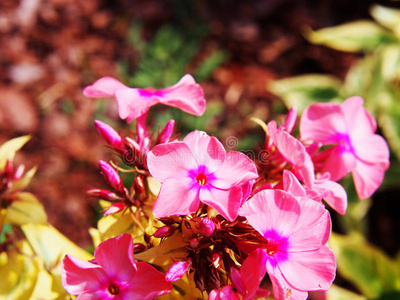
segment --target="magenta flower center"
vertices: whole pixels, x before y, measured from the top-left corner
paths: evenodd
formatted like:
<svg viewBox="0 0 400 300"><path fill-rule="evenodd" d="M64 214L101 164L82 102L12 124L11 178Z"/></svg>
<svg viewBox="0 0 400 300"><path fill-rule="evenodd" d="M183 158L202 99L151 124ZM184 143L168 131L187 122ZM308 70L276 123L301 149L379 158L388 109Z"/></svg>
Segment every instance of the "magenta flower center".
<svg viewBox="0 0 400 300"><path fill-rule="evenodd" d="M267 244L266 251L267 249L267 254L270 256L272 256L278 252L279 250L279 245L274 243L272 244Z"/></svg>
<svg viewBox="0 0 400 300"><path fill-rule="evenodd" d="M205 185L207 182L207 176L205 174L201 173L197 175L196 180L197 181L199 185Z"/></svg>
<svg viewBox="0 0 400 300"><path fill-rule="evenodd" d="M116 285L112 284L108 287L108 292L109 290L110 294L115 295L119 294L119 289Z"/></svg>

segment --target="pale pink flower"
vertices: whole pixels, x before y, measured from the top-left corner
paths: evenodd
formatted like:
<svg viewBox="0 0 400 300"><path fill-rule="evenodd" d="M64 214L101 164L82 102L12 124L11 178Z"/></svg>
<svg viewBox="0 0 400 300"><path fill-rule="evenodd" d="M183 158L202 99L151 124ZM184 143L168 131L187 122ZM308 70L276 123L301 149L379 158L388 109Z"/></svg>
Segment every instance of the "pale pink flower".
<svg viewBox="0 0 400 300"><path fill-rule="evenodd" d="M349 173L352 172L355 185L359 198L368 198L375 192L380 185L384 177L384 173L389 166L389 149L385 140L379 135L375 134L377 128L375 120L371 115L363 106L363 99L359 97L351 97L344 101L342 105L335 103L322 103L314 104L304 111L300 123L300 132L303 140L333 146L327 150L327 157L321 172L329 172L332 180L336 181L342 178Z"/></svg>
<svg viewBox="0 0 400 300"><path fill-rule="evenodd" d="M258 177L255 164L245 155L236 151L226 152L221 143L214 137L210 137L205 132L195 131L186 136L182 142L174 142L157 145L148 153L147 162L150 173L157 181L161 182L162 186L153 209L153 214L158 218L173 215L185 215L196 212L201 202L214 208L228 220L233 221L237 216L239 208L249 195L248 191L250 182Z"/></svg>
<svg viewBox="0 0 400 300"><path fill-rule="evenodd" d="M266 259L266 270L273 284L273 288L276 299L305 299L308 291L329 289L335 277L336 263L333 253L326 244L331 232L331 221L329 213L322 205L309 199L301 198L297 199L290 193L280 190L263 190L252 197L249 201L245 202L240 210L240 214L246 217L248 221L265 239L266 243L260 245Z"/></svg>
<svg viewBox="0 0 400 300"><path fill-rule="evenodd" d="M158 103L161 103L169 106L176 107L184 111L197 116L201 116L205 110L205 100L203 90L201 86L197 84L191 75L187 74L177 83L173 86L158 90L151 88L142 89L138 88L129 88L117 80L111 77L104 77L99 79L83 90L83 94L87 97L93 98L106 97L115 97L118 105L119 115L121 119L127 119L127 123L146 113L150 107Z"/></svg>
<svg viewBox="0 0 400 300"><path fill-rule="evenodd" d="M142 262L135 262L133 255L133 245L132 236L127 233L105 241L98 245L94 253L96 263L86 262L72 256L67 255L62 262L62 269L61 273L63 286L70 294L79 295L77 300L140 300L153 299L159 296L169 293L172 289L171 283L165 281L164 275L149 264Z"/></svg>

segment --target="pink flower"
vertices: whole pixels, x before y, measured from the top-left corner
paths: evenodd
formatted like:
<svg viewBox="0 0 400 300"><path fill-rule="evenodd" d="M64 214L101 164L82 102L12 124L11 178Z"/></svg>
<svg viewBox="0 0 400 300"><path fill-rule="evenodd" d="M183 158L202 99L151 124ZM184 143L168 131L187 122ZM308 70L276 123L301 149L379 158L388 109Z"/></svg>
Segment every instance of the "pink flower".
<svg viewBox="0 0 400 300"><path fill-rule="evenodd" d="M270 137L270 142L277 148L279 152L292 166L292 172L297 176L309 186L312 186L314 182L314 166L311 158L303 144L299 140L294 137L282 127L277 128L277 125L275 121L272 121L267 124L268 133Z"/></svg>
<svg viewBox="0 0 400 300"><path fill-rule="evenodd" d="M331 232L331 220L328 212L320 203L302 198L297 199L289 193L281 190L263 190L257 194L243 205L239 214L245 216L250 224L265 238L266 243L260 246L263 250L263 254L266 260L266 270L273 284L273 288L276 299L306 299L307 291L322 290L328 290L335 277L336 263L333 253L326 244Z"/></svg>
<svg viewBox="0 0 400 300"><path fill-rule="evenodd" d="M249 185L251 181L258 177L255 164L245 155L236 151L226 153L221 143L214 137L210 137L205 132L195 131L186 136L182 142L174 142L157 145L148 154L147 162L150 173L156 180L163 183L153 209L153 214L158 218L173 215L185 215L196 212L201 202L214 208L228 220L233 221L237 216L239 208L248 196Z"/></svg>
<svg viewBox="0 0 400 300"><path fill-rule="evenodd" d="M347 195L345 189L339 184L333 181L329 180L329 174L322 175L318 174L318 176L314 183L313 187L311 188L307 186L302 186L298 180L290 171L284 170L283 175L282 184L284 190L289 192L296 197L306 197L314 200L321 203L323 198L334 210L343 215L346 213L347 207Z"/></svg>
<svg viewBox="0 0 400 300"><path fill-rule="evenodd" d="M142 262L135 262L133 255L133 243L131 235L124 234L105 241L98 246L94 253L96 263L86 262L72 256L67 255L62 262L62 282L63 286L70 294L79 295L77 300L118 300L125 299L134 300L153 299L159 296L169 293L172 289L171 283L165 281L164 275L149 264Z"/></svg>
<svg viewBox="0 0 400 300"><path fill-rule="evenodd" d="M375 134L377 128L375 120L371 115L363 106L363 99L359 97L351 97L344 101L342 105L335 103L322 103L314 104L304 111L300 123L300 132L303 140L316 142L322 145L330 145L334 146L327 150L327 157L321 172L329 172L332 180L336 181L342 178L349 173L352 172L355 185L359 198L368 198L375 192L380 185L384 177L384 173L389 166L389 149L385 140L379 135Z"/></svg>
<svg viewBox="0 0 400 300"><path fill-rule="evenodd" d="M160 103L178 108L193 115L201 116L204 112L205 108L205 100L203 90L201 86L197 84L191 75L187 74L177 83L173 86L158 90L151 88L142 89L136 88L129 88L114 78L108 77L101 78L83 90L83 94L87 97L93 98L106 97L115 97L118 105L119 115L121 119L127 119L128 123L147 112L151 106Z"/></svg>

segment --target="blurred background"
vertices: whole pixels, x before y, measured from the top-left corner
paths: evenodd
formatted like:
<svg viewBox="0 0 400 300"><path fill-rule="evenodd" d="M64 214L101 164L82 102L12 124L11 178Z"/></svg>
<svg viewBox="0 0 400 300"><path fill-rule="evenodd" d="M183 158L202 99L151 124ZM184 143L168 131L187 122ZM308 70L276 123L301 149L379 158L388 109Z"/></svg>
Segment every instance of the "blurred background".
<svg viewBox="0 0 400 300"><path fill-rule="evenodd" d="M17 162L26 164L28 168L38 165L38 171L29 189L44 203L49 218L49 222L81 247L90 247L92 242L87 228L95 227L99 211L97 200L85 199L85 192L88 188L105 186L97 164L98 159L108 160L112 154L97 133L93 123L97 118L119 129L129 126L118 117L116 103L111 99L87 99L82 94L83 88L102 76L112 76L132 87L148 87L162 88L175 83L188 72L203 86L207 101L207 110L202 118L189 116L175 109L164 107L152 108L150 117L155 127L162 126L171 118L177 119L176 133L186 133L195 129L206 130L209 134L218 136L222 142L233 136L240 141L235 150L260 149L264 140L263 131L248 119L253 117L268 121L288 111L294 91L296 99L306 98L310 100L327 101L334 98L343 99L347 93L339 86L349 80L349 70L355 77L354 65L358 66L370 55L383 58L382 53L372 53L382 42L398 48L398 31L383 26L376 40L370 41L374 31L366 29L355 37L364 35L366 42L357 48L336 47L310 32L316 30L362 19L374 24L380 19L371 13L373 3L400 9L400 3L395 1L279 0L185 0L141 0L0 0L0 144L13 137L30 134L32 139L17 156ZM373 106L380 101L371 90L357 86L359 94L368 100L367 107L374 112L385 135L393 140L392 166L381 189L371 199L361 202L350 194L350 216L340 219L333 211L334 231L345 233L349 229L357 229L374 245L380 248L390 257L395 257L400 247L399 188L400 169L398 162L396 131L400 126L397 115L389 115L390 107L400 110L397 95L400 56L394 56L395 61L385 63L394 70L395 77L390 79L391 104L386 111ZM288 78L309 73L330 75L309 81L281 81ZM392 127L384 127L390 117Z"/></svg>

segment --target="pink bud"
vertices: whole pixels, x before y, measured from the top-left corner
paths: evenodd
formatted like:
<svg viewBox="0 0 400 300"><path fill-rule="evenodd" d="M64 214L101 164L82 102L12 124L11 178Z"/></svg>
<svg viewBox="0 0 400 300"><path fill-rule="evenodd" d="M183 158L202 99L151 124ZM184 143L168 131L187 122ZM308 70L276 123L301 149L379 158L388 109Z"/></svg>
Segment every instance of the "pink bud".
<svg viewBox="0 0 400 300"><path fill-rule="evenodd" d="M102 189L91 189L86 192L86 194L88 197L99 198L104 200L113 201L119 199L117 195L114 193L110 191Z"/></svg>
<svg viewBox="0 0 400 300"><path fill-rule="evenodd" d="M191 265L191 261L187 261L179 261L172 264L167 271L165 276L165 280L168 282L173 282L177 281L182 278L189 269L190 269Z"/></svg>
<svg viewBox="0 0 400 300"><path fill-rule="evenodd" d="M207 237L211 236L214 232L215 228L215 225L213 221L207 218L203 218L200 222L199 227L199 231L202 235Z"/></svg>
<svg viewBox="0 0 400 300"><path fill-rule="evenodd" d="M212 256L212 263L216 269L219 268L221 261L221 255L218 253L213 253Z"/></svg>
<svg viewBox="0 0 400 300"><path fill-rule="evenodd" d="M167 237L173 234L174 232L174 228L171 226L167 226L169 225L162 227L157 230L154 234L153 236L159 238Z"/></svg>
<svg viewBox="0 0 400 300"><path fill-rule="evenodd" d="M175 122L174 120L170 120L165 126L161 133L158 136L156 144L159 144L169 142L174 128Z"/></svg>
<svg viewBox="0 0 400 300"><path fill-rule="evenodd" d="M109 215L117 213L123 210L126 206L126 205L120 202L116 202L118 203L113 203L108 209L104 211L104 215Z"/></svg>
<svg viewBox="0 0 400 300"><path fill-rule="evenodd" d="M191 239L189 244L191 248L195 249L196 248L198 247L200 243L198 239L196 238L192 238L194 239Z"/></svg>
<svg viewBox="0 0 400 300"><path fill-rule="evenodd" d="M112 187L119 192L123 192L123 185L118 173L111 165L104 161L100 160L99 163L100 168L103 175L107 183Z"/></svg>
<svg viewBox="0 0 400 300"><path fill-rule="evenodd" d="M245 295L246 291L246 289L243 284L240 272L239 271L237 268L232 266L230 269L229 276L234 287L235 287L239 294L244 295Z"/></svg>
<svg viewBox="0 0 400 300"><path fill-rule="evenodd" d="M285 124L285 127L286 129L289 133L293 131L296 122L297 116L297 109L294 105L294 107L292 107L288 113Z"/></svg>
<svg viewBox="0 0 400 300"><path fill-rule="evenodd" d="M123 144L121 137L111 126L98 120L94 121L97 130L104 140L111 146L115 148L121 148Z"/></svg>

